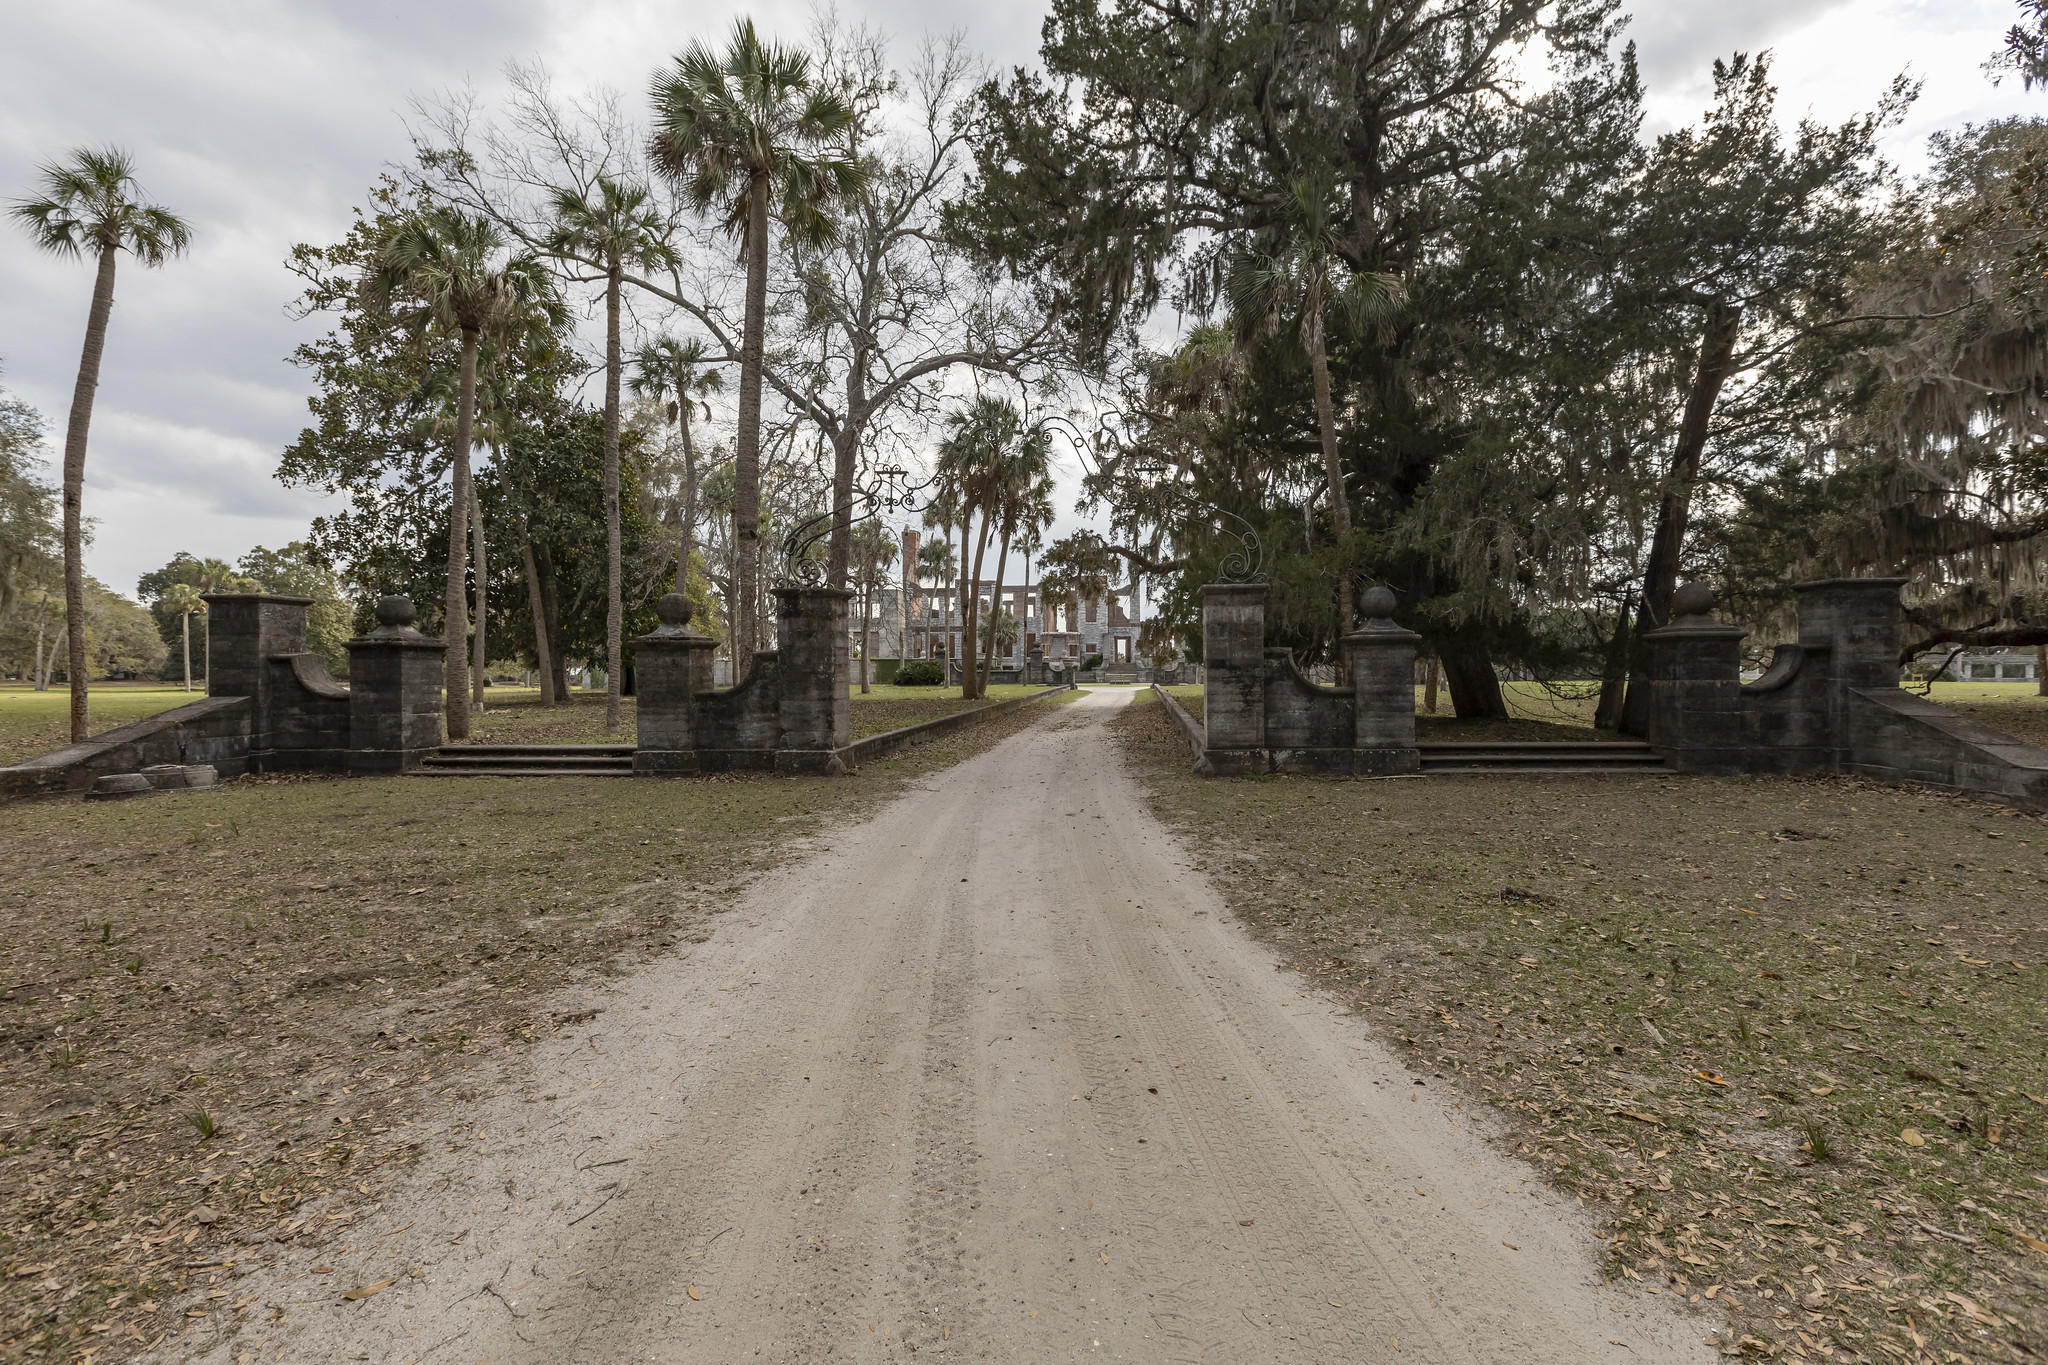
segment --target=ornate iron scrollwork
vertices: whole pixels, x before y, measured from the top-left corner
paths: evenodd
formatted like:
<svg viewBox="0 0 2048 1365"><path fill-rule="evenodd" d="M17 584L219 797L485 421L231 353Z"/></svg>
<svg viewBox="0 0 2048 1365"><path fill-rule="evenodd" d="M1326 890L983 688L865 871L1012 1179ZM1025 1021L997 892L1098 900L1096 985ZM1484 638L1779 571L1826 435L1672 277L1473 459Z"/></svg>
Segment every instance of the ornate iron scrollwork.
<svg viewBox="0 0 2048 1365"><path fill-rule="evenodd" d="M815 587L823 585L829 566L815 551L830 536L836 510L828 509L795 523L782 539L782 568L777 585L787 587ZM870 486L855 486L850 501L851 527L899 510L914 511L919 508L918 497L935 481L931 479L912 485L904 468L891 465L873 471L876 482Z"/></svg>
<svg viewBox="0 0 2048 1365"><path fill-rule="evenodd" d="M1233 513L1220 508L1213 508L1225 522L1220 528L1224 539L1237 542L1219 561L1217 572L1218 580L1225 583L1251 583L1264 581L1264 558L1262 542L1251 523ZM1242 531L1233 531L1227 522L1233 522L1242 527Z"/></svg>

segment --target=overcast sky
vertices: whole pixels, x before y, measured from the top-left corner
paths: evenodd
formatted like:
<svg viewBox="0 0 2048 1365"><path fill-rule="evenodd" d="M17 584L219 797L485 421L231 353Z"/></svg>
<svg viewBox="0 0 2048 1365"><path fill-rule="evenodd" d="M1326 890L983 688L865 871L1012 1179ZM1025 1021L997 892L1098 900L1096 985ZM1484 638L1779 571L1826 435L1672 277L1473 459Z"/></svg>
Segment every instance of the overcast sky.
<svg viewBox="0 0 2048 1365"><path fill-rule="evenodd" d="M601 0L73 0L53 5L13 0L0 47L0 198L29 193L36 164L81 144L115 143L134 153L148 195L182 214L196 229L193 254L159 271L142 271L125 256L92 428L85 510L99 523L87 570L123 593L179 550L233 560L256 543L277 546L302 535L324 500L274 480L276 456L306 422L307 382L283 358L323 325L290 320L283 306L298 291L281 263L291 242L334 240L379 169L407 152L402 117L409 97L471 83L489 94L506 59L542 59L565 91L601 82L638 95L655 63L696 36L719 37L741 6ZM1659 128L1695 118L1709 91L1712 58L1738 50L1774 49L1786 112L1837 120L1868 107L1901 69L1925 80L1925 94L1889 152L1907 167L1919 165L1929 131L2043 108L2048 96L1992 86L1979 68L2016 15L2010 0L1642 0L1632 25ZM43 412L57 443L69 402L91 283L90 266L43 257L11 226L0 231L0 382ZM845 0L843 16L876 23L906 44L928 29L964 23L973 46L1003 65L1033 60L1043 10L1033 3L962 5L926 0ZM801 0L745 6L767 33L799 37L810 12Z"/></svg>

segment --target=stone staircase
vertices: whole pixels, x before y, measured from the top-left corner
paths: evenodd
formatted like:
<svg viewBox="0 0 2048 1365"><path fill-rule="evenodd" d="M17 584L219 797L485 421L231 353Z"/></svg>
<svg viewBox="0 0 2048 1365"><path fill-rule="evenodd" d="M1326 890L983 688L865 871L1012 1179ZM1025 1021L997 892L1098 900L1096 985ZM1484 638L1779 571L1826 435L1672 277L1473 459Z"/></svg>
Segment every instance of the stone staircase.
<svg viewBox="0 0 2048 1365"><path fill-rule="evenodd" d="M531 745L444 745L423 761L416 775L440 777L479 776L508 777L564 776L632 776L634 744L535 744Z"/></svg>
<svg viewBox="0 0 2048 1365"><path fill-rule="evenodd" d="M1641 741L1582 742L1578 743L1536 742L1511 743L1507 742L1423 743L1418 746L1423 773L1634 773L1670 771L1661 755Z"/></svg>

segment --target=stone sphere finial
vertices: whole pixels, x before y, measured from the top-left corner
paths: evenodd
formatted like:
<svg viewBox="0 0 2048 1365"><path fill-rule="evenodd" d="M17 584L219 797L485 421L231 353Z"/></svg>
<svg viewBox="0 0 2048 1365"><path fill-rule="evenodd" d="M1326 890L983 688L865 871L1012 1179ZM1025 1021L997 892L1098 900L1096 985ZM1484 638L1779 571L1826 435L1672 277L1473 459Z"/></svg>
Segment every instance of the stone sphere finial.
<svg viewBox="0 0 2048 1365"><path fill-rule="evenodd" d="M671 592L659 598L656 604L657 615L665 627L678 628L687 626L694 613L693 606L684 594Z"/></svg>
<svg viewBox="0 0 2048 1365"><path fill-rule="evenodd" d="M416 609L411 597L404 595L389 595L378 598L375 609L376 619L381 627L397 628L411 625L416 619Z"/></svg>
<svg viewBox="0 0 2048 1365"><path fill-rule="evenodd" d="M1385 620L1393 617L1397 604L1397 598L1392 590L1384 586L1375 586L1366 592L1360 602L1360 610L1366 618L1374 620Z"/></svg>
<svg viewBox="0 0 2048 1365"><path fill-rule="evenodd" d="M1707 584L1694 582L1678 587L1673 598L1673 612L1675 617L1705 616L1711 613L1715 604L1715 594Z"/></svg>

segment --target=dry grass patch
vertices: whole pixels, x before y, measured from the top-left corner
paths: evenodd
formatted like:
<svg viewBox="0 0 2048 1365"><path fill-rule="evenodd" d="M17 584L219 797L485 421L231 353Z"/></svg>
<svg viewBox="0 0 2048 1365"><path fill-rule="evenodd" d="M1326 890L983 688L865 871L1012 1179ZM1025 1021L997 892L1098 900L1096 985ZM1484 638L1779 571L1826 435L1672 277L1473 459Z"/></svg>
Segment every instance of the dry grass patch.
<svg viewBox="0 0 2048 1365"><path fill-rule="evenodd" d="M427 1107L476 1097L468 1076L482 1055L527 1043L579 1017L545 1012L542 1001L702 938L748 880L831 825L862 816L918 775L978 753L1045 714L1031 706L836 779L239 779L216 790L113 804L56 803L9 807L8 952L0 982L0 1272L0 1359L115 1361L178 1329L232 1335L255 1302L234 1295L235 1271L277 1243L345 1236L391 1173L423 1150L414 1123ZM188 1319L166 1320L175 1303L198 1303Z"/></svg>
<svg viewBox="0 0 2048 1365"><path fill-rule="evenodd" d="M0 683L0 766L9 766L69 745L69 692L61 681L42 693L26 683ZM94 683L89 696L90 733L95 736L206 697L203 687L187 694L179 684L149 683Z"/></svg>
<svg viewBox="0 0 2048 1365"><path fill-rule="evenodd" d="M1161 815L1185 830L1208 872L1254 932L1291 954L1302 971L1366 1015L1417 1069L1453 1081L1506 1116L1510 1148L1603 1209L1606 1271L1729 1314L1727 1349L1801 1360L2036 1360L2048 1347L2048 821L1988 805L1851 781L1621 777L1199 780L1161 705L1139 703L1113 724Z"/></svg>

